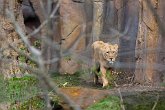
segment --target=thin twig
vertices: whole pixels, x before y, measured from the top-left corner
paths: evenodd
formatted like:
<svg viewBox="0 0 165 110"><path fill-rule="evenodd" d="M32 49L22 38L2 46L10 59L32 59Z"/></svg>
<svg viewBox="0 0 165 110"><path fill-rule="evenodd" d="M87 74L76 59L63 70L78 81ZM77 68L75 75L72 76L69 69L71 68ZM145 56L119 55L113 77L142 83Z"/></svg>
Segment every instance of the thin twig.
<svg viewBox="0 0 165 110"><path fill-rule="evenodd" d="M125 110L124 104L122 96L120 89L119 87L118 89L117 89L120 97L120 101L122 110Z"/></svg>
<svg viewBox="0 0 165 110"><path fill-rule="evenodd" d="M77 106L67 95L63 94L64 93L60 91L57 86L54 82L49 76L44 73L42 72L44 71L36 70L32 68L27 65L21 65L22 68L33 71L40 79L40 81L44 81L45 83L49 89L54 90L53 92L55 93L63 99L64 99L64 101L68 104L69 104L70 107L75 110L81 110L81 109L78 104Z"/></svg>
<svg viewBox="0 0 165 110"><path fill-rule="evenodd" d="M46 20L42 22L42 24L31 33L26 36L29 38L32 36L33 36L41 31L41 30L48 22L48 20Z"/></svg>
<svg viewBox="0 0 165 110"><path fill-rule="evenodd" d="M81 109L78 104L77 106L68 96L67 96L60 91L56 85L48 75L45 67L43 58L42 57L41 51L37 49L31 45L29 40L28 37L26 37L23 31L15 19L14 12L10 10L11 11L7 10L8 14L9 14L13 24L14 24L14 26L16 30L16 31L21 38L25 45L26 46L28 47L30 51L36 58L36 62L38 65L38 67L39 71L34 71L31 67L23 65L21 65L23 69L33 70L36 75L37 75L40 80L44 84L43 87L52 89L53 91L54 89L54 93L55 93L63 99L64 99L64 100L72 109L77 110L81 110ZM46 98L47 99L48 99L47 95ZM45 93L47 93L46 91Z"/></svg>
<svg viewBox="0 0 165 110"><path fill-rule="evenodd" d="M159 99L159 94L158 94L155 102L153 108L152 106L152 110L156 110L155 109L158 103Z"/></svg>
<svg viewBox="0 0 165 110"><path fill-rule="evenodd" d="M47 20L46 18L45 22L44 20L41 25L31 33L28 35L27 36L28 38L35 35L36 34L40 32L43 27L47 24L49 20L48 20L49 19L50 19L54 18L55 14L57 11L60 5L60 0L58 0L58 2L56 6L49 17L48 18ZM43 5L43 3L41 3L41 8ZM42 2L42 1L41 0L41 2Z"/></svg>
<svg viewBox="0 0 165 110"><path fill-rule="evenodd" d="M120 102L122 110L125 110L123 98L119 87L117 90L119 94L120 98ZM116 81L115 83L116 88L117 86Z"/></svg>

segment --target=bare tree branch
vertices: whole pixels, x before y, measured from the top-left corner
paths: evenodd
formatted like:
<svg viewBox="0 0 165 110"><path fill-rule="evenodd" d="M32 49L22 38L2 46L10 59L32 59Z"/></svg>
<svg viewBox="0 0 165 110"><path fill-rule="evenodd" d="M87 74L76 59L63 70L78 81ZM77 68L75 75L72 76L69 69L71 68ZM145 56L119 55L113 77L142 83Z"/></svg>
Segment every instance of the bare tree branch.
<svg viewBox="0 0 165 110"><path fill-rule="evenodd" d="M41 51L36 48L32 46L27 36L26 37L23 31L20 27L16 20L15 19L14 14L15 13L10 10L7 10L7 12L10 16L10 20L11 19L16 31L21 38L24 43L30 51L30 53L36 57L35 61L38 65L39 72L37 69L37 71L30 67L28 66L22 65L21 64L22 68L30 70L34 72L40 80L42 83L43 81L44 87L54 90L54 94L55 93L63 99L64 99L64 100L72 109L77 110L81 110L81 108L72 101L69 97L62 93L54 83L47 73L46 69L44 63L45 65L45 63L42 57ZM51 16L52 17L53 17L58 8L55 8ZM45 25L46 24L48 20L47 19L43 25ZM17 48L16 50L14 47L14 49L20 53ZM38 29L40 30L42 27L42 26ZM46 96L46 99L48 99L48 96ZM57 60L59 59L55 59L53 60ZM46 90L45 93L47 94ZM49 60L48 64L50 62ZM28 55L27 57L29 57Z"/></svg>
<svg viewBox="0 0 165 110"><path fill-rule="evenodd" d="M158 103L159 99L159 94L158 94L155 102L153 108L152 106L152 110L156 110L155 109Z"/></svg>

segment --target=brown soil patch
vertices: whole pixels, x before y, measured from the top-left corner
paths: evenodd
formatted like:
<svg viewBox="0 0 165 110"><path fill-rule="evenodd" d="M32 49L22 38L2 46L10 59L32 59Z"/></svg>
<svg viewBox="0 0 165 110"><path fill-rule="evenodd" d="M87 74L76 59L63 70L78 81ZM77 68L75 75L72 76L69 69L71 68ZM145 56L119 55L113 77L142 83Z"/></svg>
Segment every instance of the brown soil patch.
<svg viewBox="0 0 165 110"><path fill-rule="evenodd" d="M76 87L68 87L66 88L61 88L61 91L71 98L76 104L81 106L82 110L83 109L96 102L100 100L101 99L105 98L106 96L110 94L108 90L104 90L92 89L88 88ZM62 105L64 105L64 104L62 101Z"/></svg>

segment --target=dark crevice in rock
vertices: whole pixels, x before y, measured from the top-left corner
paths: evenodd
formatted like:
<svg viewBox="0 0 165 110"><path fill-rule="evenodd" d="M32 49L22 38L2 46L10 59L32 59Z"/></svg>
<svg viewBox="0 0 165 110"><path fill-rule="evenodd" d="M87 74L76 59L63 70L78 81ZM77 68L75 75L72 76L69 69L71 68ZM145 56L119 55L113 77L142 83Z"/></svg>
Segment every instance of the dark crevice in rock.
<svg viewBox="0 0 165 110"><path fill-rule="evenodd" d="M23 0L22 5L22 10L24 21L25 26L26 26L32 29L36 28L41 24L39 18L35 12L35 11L32 4L29 0Z"/></svg>
<svg viewBox="0 0 165 110"><path fill-rule="evenodd" d="M73 2L80 3L84 3L86 1L82 0L72 0Z"/></svg>

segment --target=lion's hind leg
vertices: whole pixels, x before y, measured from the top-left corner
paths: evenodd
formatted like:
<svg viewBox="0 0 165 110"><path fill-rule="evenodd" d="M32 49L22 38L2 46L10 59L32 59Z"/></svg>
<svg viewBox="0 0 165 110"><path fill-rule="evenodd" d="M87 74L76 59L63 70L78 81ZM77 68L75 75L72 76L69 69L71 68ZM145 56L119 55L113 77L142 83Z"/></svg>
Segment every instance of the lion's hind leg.
<svg viewBox="0 0 165 110"><path fill-rule="evenodd" d="M99 84L98 78L99 80L99 78L97 74L94 74L94 78L93 81L95 85Z"/></svg>
<svg viewBox="0 0 165 110"><path fill-rule="evenodd" d="M98 84L99 84L99 80L100 68L99 64L96 64L94 68L92 74L93 72L94 77L93 75L93 81L95 85Z"/></svg>

